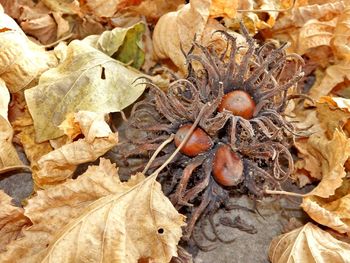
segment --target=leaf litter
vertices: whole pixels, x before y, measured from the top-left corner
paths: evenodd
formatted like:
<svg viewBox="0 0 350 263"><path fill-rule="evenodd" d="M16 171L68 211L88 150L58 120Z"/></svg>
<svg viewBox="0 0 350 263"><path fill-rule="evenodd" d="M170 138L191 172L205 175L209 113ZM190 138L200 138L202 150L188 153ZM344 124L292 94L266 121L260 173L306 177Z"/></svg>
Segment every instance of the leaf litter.
<svg viewBox="0 0 350 263"><path fill-rule="evenodd" d="M0 174L10 175L24 169L31 173L35 186L32 196L22 202L22 207L12 206L10 197L0 191L0 262L164 262L192 262L191 256L185 251L195 239L191 229L211 217L222 207L230 207L223 201L234 193L263 201L266 196L278 194L303 197L300 206L314 221L273 239L269 251L270 262L347 262L350 252L346 237L350 234L349 209L350 102L348 80L349 57L348 28L349 7L347 1L218 1L214 0L168 1L104 1L0 0L1 7L0 40ZM237 90L247 92L254 102L253 117L220 108L227 94ZM183 154L199 128L211 138L213 148L193 158ZM243 168L233 185L221 185L226 165ZM313 184L313 189L304 195L284 191L282 180L295 183L301 187ZM129 171L126 177L119 174L116 165L101 157L113 151L118 153L124 149L119 161L120 171L125 168ZM219 222L256 233L250 225L241 220L225 217ZM126 139L118 134L119 130L114 117L118 111L128 129ZM180 125L189 125L184 139L177 143ZM86 171L76 173L79 165L98 161L99 165L90 165ZM140 133L130 141L135 123ZM135 169L131 165L134 158L143 160ZM216 234L215 242L229 243ZM18 157L23 152L27 160ZM196 247L204 248L198 241Z"/></svg>

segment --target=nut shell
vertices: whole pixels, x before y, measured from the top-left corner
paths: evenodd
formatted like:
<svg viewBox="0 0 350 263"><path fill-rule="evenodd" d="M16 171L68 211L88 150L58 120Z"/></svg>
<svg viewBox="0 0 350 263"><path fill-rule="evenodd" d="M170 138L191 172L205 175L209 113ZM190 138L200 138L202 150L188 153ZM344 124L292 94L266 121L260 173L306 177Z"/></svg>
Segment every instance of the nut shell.
<svg viewBox="0 0 350 263"><path fill-rule="evenodd" d="M224 95L220 104L217 111L221 112L225 110L232 112L233 115L240 116L246 119L251 119L253 116L256 106L255 102L252 98L247 92L239 90L235 90Z"/></svg>
<svg viewBox="0 0 350 263"><path fill-rule="evenodd" d="M244 170L243 162L239 155L233 151L232 151L230 147L226 145L220 145L217 150L213 162L213 176L216 181L220 184L224 186L235 186L239 184L243 179L243 168Z"/></svg>
<svg viewBox="0 0 350 263"><path fill-rule="evenodd" d="M207 151L212 147L213 143L209 135L204 131L200 128L197 127L193 132L183 147L181 148L180 152L188 156L194 157L201 153L203 153ZM175 135L175 145L178 147L185 137L190 129L192 125L193 124L185 124L179 128Z"/></svg>

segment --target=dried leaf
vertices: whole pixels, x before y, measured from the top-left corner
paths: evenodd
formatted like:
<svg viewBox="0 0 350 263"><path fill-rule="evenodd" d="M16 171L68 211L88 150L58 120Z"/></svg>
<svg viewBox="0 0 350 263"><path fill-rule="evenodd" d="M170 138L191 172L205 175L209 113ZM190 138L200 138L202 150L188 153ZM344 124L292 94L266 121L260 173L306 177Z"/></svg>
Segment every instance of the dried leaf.
<svg viewBox="0 0 350 263"><path fill-rule="evenodd" d="M1 64L0 65L0 76L6 83L11 93L19 91L26 87L29 83L38 78L39 75L50 67L57 63L56 59L53 54L46 51L41 47L30 41L10 17L3 13L0 12L0 41L2 44L0 55ZM5 31L1 30L3 28L9 29Z"/></svg>
<svg viewBox="0 0 350 263"><path fill-rule="evenodd" d="M328 95L336 85L343 82L346 79L350 79L350 61L344 60L342 60L342 61L334 65L329 66L326 70L325 74L320 82L320 84L312 87L309 93L310 97L315 98L313 99L318 100L320 97Z"/></svg>
<svg viewBox="0 0 350 263"><path fill-rule="evenodd" d="M41 0L44 4L52 10L56 12L58 12L66 14L75 14L80 13L80 11L79 6L80 8L79 1L77 0Z"/></svg>
<svg viewBox="0 0 350 263"><path fill-rule="evenodd" d="M131 12L139 14L146 17L148 21L149 20L157 20L163 15L169 12L176 11L180 5L181 5L185 2L181 0L163 1L165 0L134 0L134 2L141 2L137 5L128 6L127 10L130 10ZM129 2L131 1L126 1Z"/></svg>
<svg viewBox="0 0 350 263"><path fill-rule="evenodd" d="M243 22L248 29L255 34L259 30L267 28L271 28L275 23L276 19L278 15L278 12L265 11L267 12L256 13L254 12L238 12L237 15L231 18L225 18L224 20L227 27L234 29L239 29L240 26L240 22ZM237 10L278 10L282 8L281 5L283 5L283 1L265 0L257 1L251 0L246 1L238 1L238 5Z"/></svg>
<svg viewBox="0 0 350 263"><path fill-rule="evenodd" d="M90 166L86 172L75 180L70 180L62 184L37 193L37 196L29 200L25 213L32 221L34 225L30 228L24 231L24 238L19 239L12 243L7 252L0 255L0 261L4 263L9 262L49 262L49 259L55 259L55 262L136 262L141 258L149 258L157 262L169 262L172 256L176 256L177 252L176 246L181 236L181 228L184 224L184 216L180 215L161 191L160 185L152 175L146 179L140 173L132 177L129 181L124 183L120 182L115 166L107 160L101 159L99 166Z"/></svg>
<svg viewBox="0 0 350 263"><path fill-rule="evenodd" d="M213 17L224 17L233 18L235 17L238 4L238 0L212 0L212 3L210 7L210 16Z"/></svg>
<svg viewBox="0 0 350 263"><path fill-rule="evenodd" d="M315 4L303 6L296 7L291 10L290 13L291 14L287 13L282 17L277 20L273 28L275 32L277 31L288 30L292 27L303 27L308 21L313 19L320 20L330 20L340 15L344 11L345 7L345 1L337 1L335 2L320 4Z"/></svg>
<svg viewBox="0 0 350 263"><path fill-rule="evenodd" d="M88 44L110 56L124 63L129 64L134 67L138 69L141 67L144 62L145 58L145 54L143 48L142 40L142 36L145 31L145 23L138 23L130 27L124 28L115 28L111 31L106 31L99 35L94 35L86 37L83 41Z"/></svg>
<svg viewBox="0 0 350 263"><path fill-rule="evenodd" d="M153 42L155 55L161 59L170 58L172 61L181 71L186 72L185 58L181 51L181 46L186 52L191 48L195 34L199 42L209 17L209 12L211 1L207 0L193 0L188 4L184 5L182 8L175 12L170 12L162 16L156 24L153 35Z"/></svg>
<svg viewBox="0 0 350 263"><path fill-rule="evenodd" d="M299 33L297 51L298 54L305 54L309 49L325 45L329 46L332 39L337 21L337 16L333 20L327 21L319 21L315 19L312 19L306 22L300 30Z"/></svg>
<svg viewBox="0 0 350 263"><path fill-rule="evenodd" d="M350 192L348 188L348 195L339 196L336 194L329 199L325 199L314 196L307 197L303 198L303 201L301 206L308 215L314 220L318 223L324 225L333 229L341 233L350 233Z"/></svg>
<svg viewBox="0 0 350 263"><path fill-rule="evenodd" d="M94 161L116 145L118 141L117 133L113 133L104 119L104 114L97 114L93 112L79 111L75 116L74 122L78 123L84 137L84 138L67 144L41 157L37 162L37 168L33 173L34 180L38 186L42 187L48 184L53 184L64 181L72 175L79 164Z"/></svg>
<svg viewBox="0 0 350 263"><path fill-rule="evenodd" d="M314 195L325 198L330 197L328 196L333 195L336 189L341 186L342 182L342 178L346 176L344 165L346 161L350 155L350 139L341 131L337 129L334 133L332 138L329 140L319 135L311 135L308 142L309 146L313 148L317 157L320 161L320 165L321 169L322 179L316 188L315 188L307 195Z"/></svg>
<svg viewBox="0 0 350 263"><path fill-rule="evenodd" d="M81 41L75 40L68 45L67 54L64 60L56 67L45 72L40 78L38 86L25 91L25 95L29 110L33 118L37 142L41 142L62 136L63 132L56 128L64 121L67 114L83 110L105 113L120 111L132 103L144 92L145 84L138 84L141 80L133 83L141 74L128 68L101 52Z"/></svg>
<svg viewBox="0 0 350 263"><path fill-rule="evenodd" d="M4 168L12 166L23 165L18 156L16 150L12 144L13 130L8 120L8 104L10 100L10 95L4 81L0 78L0 170Z"/></svg>
<svg viewBox="0 0 350 263"><path fill-rule="evenodd" d="M300 228L274 238L270 245L269 252L269 257L272 263L322 262L340 263L347 262L350 257L350 244L338 240L331 236L330 234L311 223L308 223Z"/></svg>
<svg viewBox="0 0 350 263"><path fill-rule="evenodd" d="M12 198L2 191L0 191L0 253L4 252L7 244L21 236L21 231L24 226L30 225L30 221L24 214L24 210L21 208L13 206L11 203Z"/></svg>

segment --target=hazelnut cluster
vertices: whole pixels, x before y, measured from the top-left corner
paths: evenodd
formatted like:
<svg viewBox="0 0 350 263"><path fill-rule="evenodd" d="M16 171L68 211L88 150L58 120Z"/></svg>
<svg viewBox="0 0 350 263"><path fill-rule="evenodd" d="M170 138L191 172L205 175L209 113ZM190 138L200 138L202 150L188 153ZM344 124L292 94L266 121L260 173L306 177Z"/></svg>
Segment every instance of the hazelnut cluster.
<svg viewBox="0 0 350 263"><path fill-rule="evenodd" d="M224 35L227 41L227 48L221 55L213 47L204 47L196 43L190 51L185 55L188 63L188 75L186 79L179 79L171 83L166 93L149 82L150 92L148 97L134 105L128 126L143 132L144 138L128 138L134 149L124 153L125 158L132 156L142 157L146 160L170 134L175 134L175 141L163 149L152 165L153 170L159 167L182 141L202 110L198 125L176 157L159 178L165 192L177 209L188 215L188 222L185 232L185 238L191 236L196 222L201 216L215 213L219 207L225 206L231 194L247 194L255 198L262 198L265 194L265 189L280 189L281 182L287 178L293 169L293 160L288 148L297 133L292 124L285 120L283 115L289 99L297 96L289 96L290 90L302 77L302 59L296 55L286 55L284 44L278 47L271 43L260 45L250 36L245 28L241 27L247 43L246 50L240 60L236 58L243 47L237 45L236 38L225 32L217 32ZM194 70L194 62L201 64L201 69Z"/></svg>

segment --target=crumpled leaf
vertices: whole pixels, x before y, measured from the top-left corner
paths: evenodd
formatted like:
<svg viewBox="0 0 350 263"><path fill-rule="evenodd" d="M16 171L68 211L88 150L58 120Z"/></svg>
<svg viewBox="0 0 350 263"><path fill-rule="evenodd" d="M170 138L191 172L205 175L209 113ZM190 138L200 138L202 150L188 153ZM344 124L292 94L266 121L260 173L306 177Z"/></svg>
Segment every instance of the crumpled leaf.
<svg viewBox="0 0 350 263"><path fill-rule="evenodd" d="M200 38L205 28L205 26L209 17L209 9L211 4L211 0L192 0L191 2L185 5L176 12L170 12L162 16L156 24L153 35L153 42L155 55L161 59L170 58L177 67L184 72L186 73L185 58L181 51L181 45L185 52L189 50L193 42L195 35Z"/></svg>
<svg viewBox="0 0 350 263"><path fill-rule="evenodd" d="M95 48L116 59L124 63L129 64L135 68L139 69L144 62L145 58L145 54L143 49L142 40L142 35L145 31L145 23L138 23L134 25L126 28L114 28L113 30L104 32L100 35L92 35L87 37L82 41L87 43Z"/></svg>
<svg viewBox="0 0 350 263"><path fill-rule="evenodd" d="M314 149L314 153L319 160L320 164L322 178L320 182L308 195L314 195L325 198L330 197L328 196L333 195L336 189L341 186L342 182L342 178L346 176L344 165L350 155L350 139L341 131L337 129L334 133L332 138L328 140L324 137L317 134L310 136L308 142L309 147ZM311 154L313 152L307 151ZM307 162L307 156L306 158L306 164Z"/></svg>
<svg viewBox="0 0 350 263"><path fill-rule="evenodd" d="M289 30L291 26L292 27L303 27L308 21L313 19L317 20L321 20L328 17L328 21L335 17L340 15L344 11L345 7L345 1L337 1L333 2L328 2L321 4L315 4L295 7L290 10L290 15L288 12L282 17L278 19L273 27L273 31Z"/></svg>
<svg viewBox="0 0 350 263"><path fill-rule="evenodd" d="M10 241L14 240L22 236L21 231L24 226L30 225L30 221L24 214L24 210L21 208L13 206L11 203L12 198L5 193L0 189L0 253L4 252L6 245L10 243Z"/></svg>
<svg viewBox="0 0 350 263"><path fill-rule="evenodd" d="M58 12L60 12L66 14L75 14L80 13L80 8L79 1L77 0L41 0L44 4L52 10Z"/></svg>
<svg viewBox="0 0 350 263"><path fill-rule="evenodd" d="M350 71L350 51L349 47L350 31L350 7L346 7L345 9L337 19L337 22L331 42L331 46L333 51L337 58L334 64L329 66L326 70L324 75L322 79L319 84L312 87L310 91L310 96L315 99L328 94L334 88L350 78L349 69Z"/></svg>
<svg viewBox="0 0 350 263"><path fill-rule="evenodd" d="M337 189L335 195L332 196L326 199L313 196L304 197L301 206L308 215L314 220L318 223L324 225L333 229L341 233L346 233L350 234L350 181L345 178L341 187Z"/></svg>
<svg viewBox="0 0 350 263"><path fill-rule="evenodd" d="M227 27L234 29L239 29L240 25L240 22L243 22L249 31L253 32L255 34L259 30L263 29L270 28L274 25L278 15L278 12L267 11L259 14L265 14L265 16L259 15L253 11L251 12L238 12L237 15L231 18L225 18L224 20ZM237 10L277 10L282 9L283 1L266 0L259 1L250 0L246 1L238 1Z"/></svg>
<svg viewBox="0 0 350 263"><path fill-rule="evenodd" d="M0 254L0 261L4 263L9 262L24 262L29 263L48 262L50 258L58 262L119 262L132 263L137 262L141 258L149 258L155 262L169 262L172 256L178 255L176 246L181 236L181 228L184 224L184 216L179 214L162 192L160 185L153 176L146 178L140 173L135 175L127 182L122 183L119 179L115 166L107 160L101 159L99 166L90 166L86 172L75 180L70 180L62 184L43 191L38 191L37 196L29 200L25 214L33 221L33 226L24 231L24 237L13 242L6 253Z"/></svg>
<svg viewBox="0 0 350 263"><path fill-rule="evenodd" d="M12 123L14 129L16 133L15 137L18 141L23 147L27 159L29 160L32 170L35 170L37 165L37 161L43 156L47 154L53 150L49 142L46 141L38 144L35 140L35 132L34 128L33 121L27 109L26 109L23 115L14 121Z"/></svg>
<svg viewBox="0 0 350 263"><path fill-rule="evenodd" d="M224 17L233 18L235 17L238 4L238 0L212 0L212 3L210 7L210 16L213 17Z"/></svg>
<svg viewBox="0 0 350 263"><path fill-rule="evenodd" d="M63 132L56 127L64 121L67 114L81 110L85 110L103 113L116 112L121 110L135 101L143 92L145 88L145 84L137 84L143 81L139 80L133 83L141 74L126 67L120 63L101 52L81 41L75 40L68 45L66 58L58 66L45 72L40 78L38 85L25 91L25 96L29 110L33 118L37 142L41 142L62 136Z"/></svg>
<svg viewBox="0 0 350 263"><path fill-rule="evenodd" d="M148 21L149 20L157 20L163 15L167 13L172 11L176 11L178 7L184 3L184 1L180 0L165 1L163 0L135 0L133 1L127 1L125 2L130 3L135 2L133 3L140 2L137 4L133 5L129 5L126 9L126 10L130 10L130 12L139 14L146 17Z"/></svg>
<svg viewBox="0 0 350 263"><path fill-rule="evenodd" d="M26 36L11 18L5 14L0 12L0 41L2 44L0 54L0 76L6 83L10 92L16 92L23 89L33 81L37 79L41 73L45 71L50 67L55 65L57 61L53 53L48 52L42 47L30 41Z"/></svg>
<svg viewBox="0 0 350 263"><path fill-rule="evenodd" d="M347 262L350 257L350 244L338 240L331 236L330 234L311 223L308 223L302 227L277 237L272 240L269 250L269 258L272 263L288 263L311 262L315 262L319 263L324 262L340 263Z"/></svg>
<svg viewBox="0 0 350 263"><path fill-rule="evenodd" d="M347 147L347 139L345 135L342 131L343 128L350 118L349 108L347 106L350 100L336 97L322 97L316 104L316 109L313 109L301 112L308 117L305 119L292 118L293 121L301 121L302 123L297 127L306 129L313 134L308 138L298 139L295 145L299 152L298 156L301 158L296 163L297 172L293 176L293 178L297 179L302 186L315 180L321 180L325 171L335 169L339 174L338 180L345 175L341 167L344 164L342 159L346 158L347 151L345 151L340 154L338 144L344 143L342 147ZM341 134L342 140L337 142L332 139L336 130ZM311 178L306 177L304 171L307 171ZM328 145L326 149L324 145ZM312 128L307 128L312 125ZM327 176L329 175L327 171Z"/></svg>
<svg viewBox="0 0 350 263"><path fill-rule="evenodd" d="M104 114L98 114L93 112L79 111L75 116L75 120L79 125L84 138L67 144L41 157L37 162L37 168L33 172L33 177L37 185L40 187L50 184L55 184L64 181L72 175L79 164L94 161L104 154L118 143L118 137L117 133L113 133L104 119Z"/></svg>
<svg viewBox="0 0 350 263"><path fill-rule="evenodd" d="M0 78L0 171L5 168L13 166L23 165L17 154L16 150L12 143L13 134L13 130L8 120L8 104L10 100L10 95L4 81Z"/></svg>

